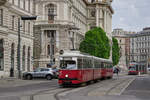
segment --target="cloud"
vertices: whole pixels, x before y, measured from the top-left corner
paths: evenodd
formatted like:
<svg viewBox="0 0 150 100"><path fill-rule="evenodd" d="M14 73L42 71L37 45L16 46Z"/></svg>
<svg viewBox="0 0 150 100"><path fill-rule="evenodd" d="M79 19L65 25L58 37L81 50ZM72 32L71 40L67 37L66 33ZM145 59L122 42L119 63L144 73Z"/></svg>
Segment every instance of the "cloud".
<svg viewBox="0 0 150 100"><path fill-rule="evenodd" d="M115 13L113 16L113 28L117 28L121 27L125 30L130 31L138 31L143 30L141 29L150 25L150 23L149 25L150 19L150 13L148 13L150 8L150 3L149 3L150 1L148 0L114 0L113 4L112 5L114 9Z"/></svg>

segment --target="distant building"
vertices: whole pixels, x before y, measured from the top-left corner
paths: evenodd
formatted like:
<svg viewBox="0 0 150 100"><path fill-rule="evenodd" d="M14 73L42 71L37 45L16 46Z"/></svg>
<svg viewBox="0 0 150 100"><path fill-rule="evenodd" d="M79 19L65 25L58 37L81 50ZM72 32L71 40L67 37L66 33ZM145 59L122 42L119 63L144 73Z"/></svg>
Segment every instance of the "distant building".
<svg viewBox="0 0 150 100"><path fill-rule="evenodd" d="M130 37L128 37L128 34L135 34L135 32L130 32L122 30L124 29L119 28L118 29L114 29L112 33L112 36L116 38L118 41L120 49L120 58L118 66L125 70L127 70L127 67L129 63L130 59L129 54L130 56Z"/></svg>
<svg viewBox="0 0 150 100"><path fill-rule="evenodd" d="M40 66L44 67L51 62L56 63L54 64L59 65L59 53L60 51L64 51L72 49L79 49L80 42L83 40L85 34L88 30L93 28L97 26L99 26L103 28L107 34L107 35L111 40L112 22L112 15L114 12L111 6L111 4L112 0L91 0L93 1L87 0L66 0L68 1L62 0L56 0L58 1L51 0L47 1L43 0L35 0L34 5L35 3L35 13L38 17L34 27L34 37L35 35L34 44L34 48L35 66Z"/></svg>
<svg viewBox="0 0 150 100"><path fill-rule="evenodd" d="M131 43L130 41L130 48L131 46L130 50L131 54L130 52L130 61L133 62L133 61L145 64L146 65L150 66L150 27L145 27L147 28L143 28L143 30L139 32L135 33L137 34L128 35L132 38L130 38Z"/></svg>
<svg viewBox="0 0 150 100"><path fill-rule="evenodd" d="M18 36L18 20L20 20L21 16L27 15L28 16L32 16L33 14L33 8L32 10L33 4L33 0L0 0L0 78L2 77L6 77L10 76L10 72L12 69L12 75L16 77L18 73L17 62L17 54ZM21 47L20 51L21 57L20 55L21 60L20 64L21 64L20 68L22 72L32 70L33 65L32 64L33 50L33 21L21 21L21 23L22 27L20 27L21 31Z"/></svg>

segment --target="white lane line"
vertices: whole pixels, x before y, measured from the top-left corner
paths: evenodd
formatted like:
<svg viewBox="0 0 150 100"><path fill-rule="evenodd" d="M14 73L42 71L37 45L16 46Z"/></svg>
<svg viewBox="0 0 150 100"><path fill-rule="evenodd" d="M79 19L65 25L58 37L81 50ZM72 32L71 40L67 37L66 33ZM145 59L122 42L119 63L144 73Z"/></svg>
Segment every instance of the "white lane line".
<svg viewBox="0 0 150 100"><path fill-rule="evenodd" d="M119 94L120 96L125 90L125 89L137 78L133 78L121 91Z"/></svg>

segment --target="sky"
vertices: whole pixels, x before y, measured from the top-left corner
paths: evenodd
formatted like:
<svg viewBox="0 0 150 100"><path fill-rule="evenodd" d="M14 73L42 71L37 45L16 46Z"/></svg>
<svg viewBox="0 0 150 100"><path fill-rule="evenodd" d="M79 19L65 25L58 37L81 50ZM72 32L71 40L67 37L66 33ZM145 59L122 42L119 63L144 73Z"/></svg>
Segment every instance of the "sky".
<svg viewBox="0 0 150 100"><path fill-rule="evenodd" d="M112 27L113 29L118 28L122 28L126 31L136 31L134 32L143 31L141 30L145 27L150 27L150 0L113 0L112 6L114 10L115 14L114 12L112 23Z"/></svg>

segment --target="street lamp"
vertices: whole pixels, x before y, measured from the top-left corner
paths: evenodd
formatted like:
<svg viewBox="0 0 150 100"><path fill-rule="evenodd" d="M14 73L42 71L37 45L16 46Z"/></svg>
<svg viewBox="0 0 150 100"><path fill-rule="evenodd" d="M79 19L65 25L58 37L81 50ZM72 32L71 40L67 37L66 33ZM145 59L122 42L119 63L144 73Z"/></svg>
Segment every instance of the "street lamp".
<svg viewBox="0 0 150 100"><path fill-rule="evenodd" d="M17 64L18 74L18 78L21 79L21 75L20 64L20 50L21 44L20 31L20 26L21 28L20 22L20 18L18 18L18 41L17 54ZM28 16L21 16L21 20L36 20L37 16L30 16L32 17Z"/></svg>

